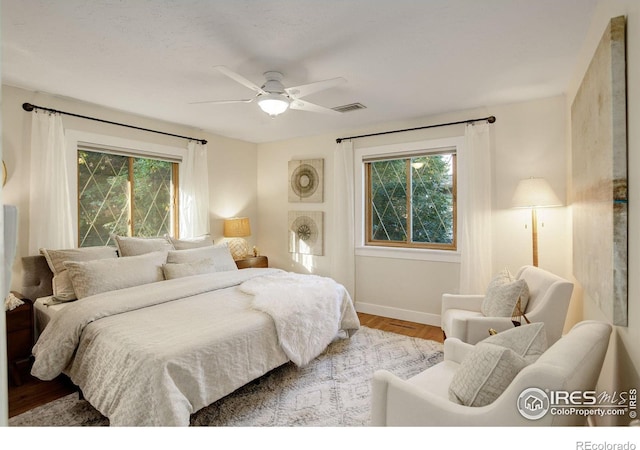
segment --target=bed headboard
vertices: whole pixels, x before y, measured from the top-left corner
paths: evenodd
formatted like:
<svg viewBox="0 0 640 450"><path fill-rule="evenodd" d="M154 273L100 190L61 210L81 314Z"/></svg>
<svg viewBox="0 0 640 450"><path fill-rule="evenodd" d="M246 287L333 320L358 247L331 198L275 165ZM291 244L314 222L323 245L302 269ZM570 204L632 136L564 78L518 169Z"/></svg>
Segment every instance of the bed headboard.
<svg viewBox="0 0 640 450"><path fill-rule="evenodd" d="M40 255L30 256L22 257L23 272L21 294L25 297L33 301L41 297L53 295L52 284L53 274L44 256Z"/></svg>

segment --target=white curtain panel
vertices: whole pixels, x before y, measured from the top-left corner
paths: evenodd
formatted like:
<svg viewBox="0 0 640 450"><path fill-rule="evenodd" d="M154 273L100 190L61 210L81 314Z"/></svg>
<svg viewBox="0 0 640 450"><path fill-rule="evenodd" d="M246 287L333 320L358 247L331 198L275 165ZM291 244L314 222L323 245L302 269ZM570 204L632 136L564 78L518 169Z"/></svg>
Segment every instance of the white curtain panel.
<svg viewBox="0 0 640 450"><path fill-rule="evenodd" d="M461 256L460 273L460 294L481 294L485 292L492 275L492 223L491 219L492 207L492 172L490 142L491 125L487 124L467 124L465 131L465 145L462 153L458 158L459 201L458 205L459 215L459 248Z"/></svg>
<svg viewBox="0 0 640 450"><path fill-rule="evenodd" d="M331 242L331 276L338 282L344 285L351 297L355 302L355 239L354 224L355 220L354 197L354 162L353 143L349 141L343 141L337 145L334 154L334 192L333 196L334 208Z"/></svg>
<svg viewBox="0 0 640 450"><path fill-rule="evenodd" d="M74 231L76 228L73 223L71 209L72 200L70 197L67 164L67 154L62 119L60 115L40 112L33 112L32 117L31 142L31 154L29 219L29 252L33 255L38 254L40 248L62 249L75 247Z"/></svg>
<svg viewBox="0 0 640 450"><path fill-rule="evenodd" d="M180 213L179 218L180 226L179 233L181 238L192 238L209 234L209 192L207 154L207 145L196 141L189 141L185 158L180 165L179 176L179 203Z"/></svg>

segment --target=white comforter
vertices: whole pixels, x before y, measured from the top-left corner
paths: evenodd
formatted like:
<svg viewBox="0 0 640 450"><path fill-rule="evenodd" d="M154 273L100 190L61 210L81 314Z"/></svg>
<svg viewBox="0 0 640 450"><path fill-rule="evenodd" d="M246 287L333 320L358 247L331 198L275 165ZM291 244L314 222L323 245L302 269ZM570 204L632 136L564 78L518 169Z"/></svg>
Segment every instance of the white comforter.
<svg viewBox="0 0 640 450"><path fill-rule="evenodd" d="M304 276L293 276L277 269L245 269L164 281L89 297L70 305L52 320L42 334L33 350L35 358L32 374L43 380L53 379L64 371L81 388L86 399L115 425L138 426L143 425L188 426L190 415L290 359L290 355L304 363L321 353L327 345L315 343L308 347L300 339L278 334L278 329L295 330L298 325L292 325L290 314L280 314L266 304L279 301L277 292L292 291L292 282L302 288ZM316 333L323 336L322 341L335 338L338 330L352 332L360 326L352 302L344 288L328 279L310 276L308 288L300 300L301 304L308 303L308 308L296 308L296 314L303 317L308 336ZM334 295L329 299L326 287L332 285ZM334 306L319 305L333 301ZM261 289L260 278L267 289ZM325 287L317 290L318 282ZM283 301L291 302L290 296Z"/></svg>

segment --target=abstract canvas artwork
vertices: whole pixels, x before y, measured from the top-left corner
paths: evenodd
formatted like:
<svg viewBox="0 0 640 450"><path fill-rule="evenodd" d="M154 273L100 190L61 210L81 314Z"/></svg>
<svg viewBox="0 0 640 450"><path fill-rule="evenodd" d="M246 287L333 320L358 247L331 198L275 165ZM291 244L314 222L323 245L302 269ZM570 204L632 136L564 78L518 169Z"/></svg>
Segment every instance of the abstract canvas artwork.
<svg viewBox="0 0 640 450"><path fill-rule="evenodd" d="M323 255L323 212L319 211L289 211L288 215L289 233L289 252L293 253L313 255Z"/></svg>
<svg viewBox="0 0 640 450"><path fill-rule="evenodd" d="M324 159L314 159L310 160L295 160L289 161L289 181L288 198L290 202L312 202L319 203L323 202L323 190L324 174L323 172L324 164Z"/></svg>
<svg viewBox="0 0 640 450"><path fill-rule="evenodd" d="M627 142L626 107L626 66L625 17L616 17L611 20L598 46L577 93L571 109L572 138L573 248L574 275L584 288L585 294L595 302L614 325L627 326L627 320Z"/></svg>

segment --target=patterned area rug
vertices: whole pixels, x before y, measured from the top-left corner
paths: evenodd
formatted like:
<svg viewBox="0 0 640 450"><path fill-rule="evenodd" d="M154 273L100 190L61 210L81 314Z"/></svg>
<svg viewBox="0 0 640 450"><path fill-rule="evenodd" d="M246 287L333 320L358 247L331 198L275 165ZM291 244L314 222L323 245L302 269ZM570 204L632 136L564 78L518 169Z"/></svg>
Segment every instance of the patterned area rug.
<svg viewBox="0 0 640 450"><path fill-rule="evenodd" d="M373 329L362 327L351 339L340 339L333 342L326 351L304 368L288 363L257 379L191 416L191 426L368 426L370 415L371 378L376 369L386 369L405 379L443 360L442 344ZM9 419L9 426L107 426L110 422L84 400L79 400L76 393L62 398Z"/></svg>

